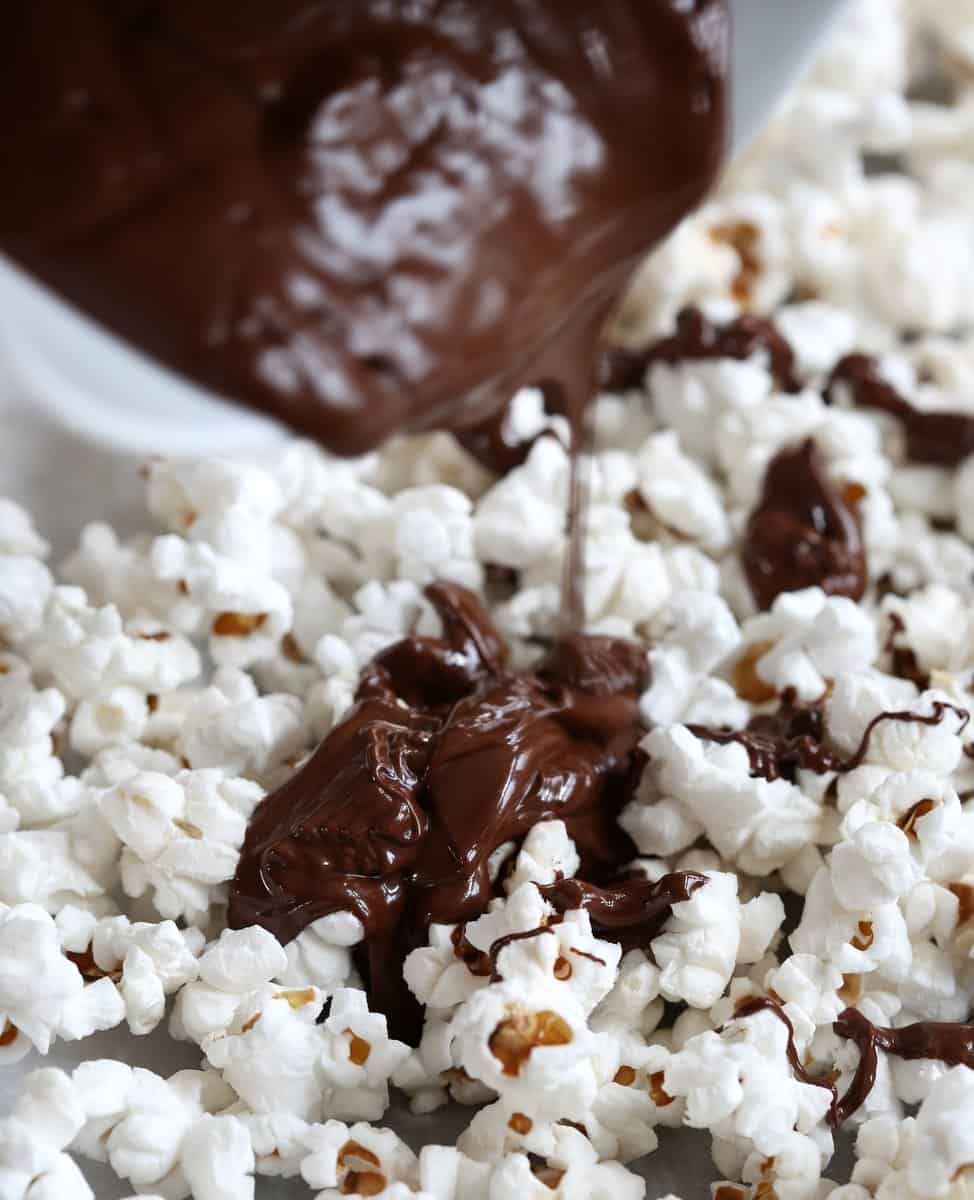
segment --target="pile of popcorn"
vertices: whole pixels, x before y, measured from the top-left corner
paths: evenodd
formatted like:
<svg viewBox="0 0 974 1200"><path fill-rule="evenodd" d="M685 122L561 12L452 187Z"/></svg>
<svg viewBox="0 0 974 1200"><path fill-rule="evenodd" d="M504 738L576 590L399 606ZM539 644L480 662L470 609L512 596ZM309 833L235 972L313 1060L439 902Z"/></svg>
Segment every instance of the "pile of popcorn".
<svg viewBox="0 0 974 1200"><path fill-rule="evenodd" d="M619 316L619 337L641 346L667 331L688 302L721 320L746 310L771 315L794 349L802 391L780 393L764 356L653 365L641 390L598 400L585 595L591 631L645 640L653 676L641 703L650 765L622 820L649 878L688 868L708 877L643 951L598 938L583 910L499 951L497 979L471 974L444 925L406 959L405 980L427 1011L418 1049L391 1039L352 965L364 929L351 912L321 918L285 948L261 928L225 929L226 896L251 813L348 711L363 664L403 634L440 632L422 587L443 577L483 593L520 666L557 627L569 458L538 393L521 392L508 414L511 436L534 443L523 465L496 480L444 434L402 440L360 460L338 461L299 441L268 461L148 462L146 496L157 530L122 542L108 525L91 524L55 575L29 517L14 501L0 501L0 1064L46 1055L53 1044L124 1025L137 1038L160 1026L200 1049L200 1067L164 1078L121 1061L88 1060L71 1072L31 1068L11 1114L0 1120L0 1196L5 1200L81 1200L93 1196L76 1159L104 1161L141 1197L246 1200L260 1175L301 1177L315 1195L431 1200L640 1200L647 1186L634 1165L680 1124L711 1131L717 1200L928 1200L974 1196L974 1070L880 1055L875 1086L856 1116L853 1181L830 1182L829 1091L795 1077L785 1023L769 1009L739 1016L742 1000L770 996L790 1020L801 1061L845 1087L859 1056L831 1027L847 1004L881 1025L967 1020L974 988L974 775L963 711L974 712L974 456L955 469L906 463L901 429L886 416L824 403L822 383L841 355L867 350L917 408L974 412L974 8L970 0L858 0L813 72L714 197L645 266ZM811 435L836 486L855 486L871 582L861 604L808 588L757 613L738 560L740 537L773 454ZM937 724L882 722L855 770L770 781L752 775L746 748L695 736L692 724L741 728L788 690L824 703L830 745L848 757L877 713L952 705ZM578 853L556 819L530 832L498 897L465 934L476 950L545 924L554 912L536 887L578 870ZM451 1101L471 1108L457 1146L426 1145L418 1155L381 1123L393 1092L425 1114ZM912 677L896 673L896 653L911 652Z"/></svg>

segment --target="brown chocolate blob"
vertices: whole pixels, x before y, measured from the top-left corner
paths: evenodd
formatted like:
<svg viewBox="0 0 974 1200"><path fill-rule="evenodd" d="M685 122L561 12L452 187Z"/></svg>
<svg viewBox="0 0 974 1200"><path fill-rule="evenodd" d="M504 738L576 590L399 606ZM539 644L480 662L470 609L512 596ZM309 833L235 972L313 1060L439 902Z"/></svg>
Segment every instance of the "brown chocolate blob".
<svg viewBox="0 0 974 1200"><path fill-rule="evenodd" d="M826 398L833 398L840 385L846 388L855 406L886 412L899 420L905 436L907 457L914 462L946 466L956 466L974 452L974 416L958 412L918 410L901 395L896 388L882 377L878 363L873 357L862 354L850 354L841 359L833 371L826 386Z"/></svg>
<svg viewBox="0 0 974 1200"><path fill-rule="evenodd" d="M697 307L689 306L678 312L675 333L639 351L613 348L605 352L601 365L600 383L608 391L620 391L642 387L647 369L655 363L674 365L687 361L725 358L745 360L763 351L767 355L770 369L778 387L785 392L798 392L802 386L795 373L793 349L771 320L746 314L723 324L713 323Z"/></svg>
<svg viewBox="0 0 974 1200"><path fill-rule="evenodd" d="M865 552L857 516L828 482L815 442L809 438L797 448L781 450L770 462L765 477L761 500L750 516L741 553L743 566L755 601L762 610L770 608L775 598L782 593L817 586L830 595L843 595L859 601L865 591L867 576Z"/></svg>
<svg viewBox="0 0 974 1200"><path fill-rule="evenodd" d="M949 1066L963 1065L974 1069L974 1025L959 1023L920 1022L897 1028L878 1027L855 1008L846 1008L832 1026L838 1036L854 1041L861 1055L852 1083L836 1106L836 1122L840 1123L852 1115L866 1100L874 1084L878 1062L877 1050L882 1050L907 1060L927 1059L940 1061Z"/></svg>
<svg viewBox="0 0 974 1200"><path fill-rule="evenodd" d="M492 894L488 859L499 846L522 839L540 819L563 819L581 855L583 878L605 885L636 852L615 818L633 792L635 746L639 736L638 699L648 680L646 647L617 639L577 635L558 641L535 671L516 673L503 666L507 651L476 596L457 585L437 583L426 590L443 621L443 638L408 637L380 653L363 675L355 706L290 780L260 803L251 821L230 895L228 923L233 928L260 923L285 943L318 917L343 909L360 917L367 935L359 957L374 1005L389 1014L398 1033L415 1036L418 1013L402 982L402 957L424 940L430 923L460 923L481 915ZM597 927L640 926L646 943L672 903L687 898L703 877L668 876L657 885L625 881L602 895L584 885L556 884L551 897L559 909L578 886L578 904L592 908Z"/></svg>
<svg viewBox="0 0 974 1200"><path fill-rule="evenodd" d="M9 7L0 59L0 93L9 114L0 141L8 172L0 198L0 247L28 270L124 338L191 379L277 417L341 453L361 452L402 428L463 427L495 413L522 382L559 381L577 413L593 388L596 347L605 314L635 262L704 196L719 168L725 141L726 0L420 0L406 5L379 0L206 0L35 0Z"/></svg>

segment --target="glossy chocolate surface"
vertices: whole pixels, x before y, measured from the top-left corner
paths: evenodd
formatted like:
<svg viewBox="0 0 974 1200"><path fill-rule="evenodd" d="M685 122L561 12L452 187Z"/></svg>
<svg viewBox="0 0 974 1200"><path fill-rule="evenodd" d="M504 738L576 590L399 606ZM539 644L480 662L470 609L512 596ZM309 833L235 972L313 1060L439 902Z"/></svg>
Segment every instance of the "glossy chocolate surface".
<svg viewBox="0 0 974 1200"><path fill-rule="evenodd" d="M382 0L34 0L9 8L0 56L0 93L8 113L0 139L7 172L0 200L0 249L111 329L191 379L276 416L342 454L361 452L401 428L462 427L495 413L520 383L555 380L577 412L592 391L596 347L605 313L636 260L702 198L719 168L725 140L728 24L724 0L419 0L405 5Z"/></svg>
<svg viewBox="0 0 974 1200"><path fill-rule="evenodd" d="M674 903L688 898L706 879L689 874L668 876L658 884L613 878L636 851L615 818L632 793L635 745L640 735L638 700L648 681L646 647L622 640L574 635L556 643L534 672L513 672L505 667L506 649L475 595L455 585L438 583L426 590L443 621L443 638L409 637L380 653L363 675L355 706L289 781L262 801L252 818L231 890L228 923L235 928L258 922L286 943L316 918L342 909L356 913L366 929L363 966L374 1003L396 1019L399 1030L415 1031L407 1018L414 1007L403 993L401 964L407 950L424 943L429 923L461 923L481 915L493 893L488 860L501 845L521 840L538 821L555 817L564 821L582 859L581 882L568 880L544 890L557 908L588 907L596 925L647 946Z"/></svg>
<svg viewBox="0 0 974 1200"><path fill-rule="evenodd" d="M761 609L769 609L779 593L817 586L830 595L843 595L859 601L866 589L867 575L865 551L857 515L827 480L820 455L813 440L808 439L798 447L781 450L771 461L766 472L762 495L748 522L741 553L744 570L756 602Z"/></svg>

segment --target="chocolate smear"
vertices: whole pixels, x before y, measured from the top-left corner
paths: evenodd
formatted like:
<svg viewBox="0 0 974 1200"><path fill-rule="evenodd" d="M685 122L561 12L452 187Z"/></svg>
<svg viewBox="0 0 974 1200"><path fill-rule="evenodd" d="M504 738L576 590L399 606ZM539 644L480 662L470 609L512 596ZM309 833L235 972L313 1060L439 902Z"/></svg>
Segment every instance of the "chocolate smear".
<svg viewBox="0 0 974 1200"><path fill-rule="evenodd" d="M974 415L957 412L919 410L907 401L893 385L883 378L877 360L871 356L856 353L843 357L831 373L825 390L827 399L833 399L840 387L846 389L853 403L858 407L882 411L898 419L905 435L907 458L914 462L949 467L956 466L974 452Z"/></svg>
<svg viewBox="0 0 974 1200"><path fill-rule="evenodd" d="M756 603L765 611L781 593L817 586L829 595L841 595L859 601L868 583L865 552L858 518L827 480L821 458L812 438L797 447L780 451L767 467L761 499L749 518L741 553L743 567Z"/></svg>
<svg viewBox="0 0 974 1200"><path fill-rule="evenodd" d="M326 913L349 909L362 921L367 936L357 955L374 1006L387 1013L398 1035L416 1037L419 1012L402 981L402 961L411 948L425 943L429 923L462 923L481 915L493 893L487 863L498 846L522 838L539 820L561 818L579 850L582 878L610 888L603 896L581 884L577 899L611 930L622 922L641 926L646 942L673 902L687 898L704 877L672 876L658 885L630 882L608 884L636 850L615 819L633 790L632 764L639 735L638 700L648 677L646 647L617 639L576 635L561 639L533 672L514 673L505 666L506 649L476 596L454 584L436 583L426 590L444 625L443 638L407 637L379 654L363 675L353 709L290 780L263 800L253 815L230 893L228 924L233 928L260 923L285 943ZM552 902L572 893L568 882L553 885Z"/></svg>

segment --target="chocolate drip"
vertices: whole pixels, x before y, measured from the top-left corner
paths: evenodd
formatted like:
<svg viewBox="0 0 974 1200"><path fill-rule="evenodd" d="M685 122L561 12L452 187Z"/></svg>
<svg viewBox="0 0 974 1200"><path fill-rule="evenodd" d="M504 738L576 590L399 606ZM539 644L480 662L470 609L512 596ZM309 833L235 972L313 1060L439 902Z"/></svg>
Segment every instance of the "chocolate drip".
<svg viewBox="0 0 974 1200"><path fill-rule="evenodd" d="M974 1025L958 1023L919 1022L898 1028L878 1027L855 1008L846 1008L833 1025L834 1031L841 1037L854 1041L861 1055L853 1080L842 1099L835 1106L836 1122L841 1123L858 1110L867 1098L874 1084L878 1062L878 1048L907 1060L929 1059L939 1061L949 1066L961 1065L974 1068Z"/></svg>
<svg viewBox="0 0 974 1200"><path fill-rule="evenodd" d="M818 585L828 594L843 595L859 601L865 591L867 576L865 553L858 521L853 511L828 483L814 440L808 439L799 447L780 451L768 465L761 500L749 519L741 554L743 566L755 601L762 610L768 609L779 594Z"/></svg>
<svg viewBox="0 0 974 1200"><path fill-rule="evenodd" d="M374 1003L396 1019L397 1029L415 1033L415 1007L403 993L401 967L404 954L423 941L429 924L466 922L483 912L492 893L487 861L499 845L521 838L541 819L558 816L577 845L586 879L609 880L636 852L615 817L632 792L631 762L639 734L638 701L649 676L645 647L616 639L577 635L560 640L534 672L517 674L504 668L506 649L476 597L458 586L439 583L426 589L445 626L443 638L408 637L379 654L363 675L355 707L290 781L262 801L252 818L230 894L229 926L263 925L285 943L318 917L346 908L362 919L367 938L360 957Z"/></svg>
<svg viewBox="0 0 974 1200"><path fill-rule="evenodd" d="M724 324L712 323L697 307L686 307L677 315L675 333L640 351L613 348L604 353L601 369L601 384L605 390L620 391L641 387L649 366L659 362L674 365L686 361L726 358L745 360L762 351L766 352L772 374L779 389L788 392L798 392L801 385L794 372L794 355L790 344L771 321L746 314Z"/></svg>
<svg viewBox="0 0 974 1200"><path fill-rule="evenodd" d="M874 730L883 721L938 725L948 711L953 712L961 721L959 732L970 722L970 712L944 701L933 701L931 714L920 714L905 710L880 712L868 723L854 753L844 761L825 745L824 705L819 701L808 704L795 704L795 692L790 688L783 693L779 710L772 714L761 714L751 719L746 730L736 731L693 725L687 727L694 736L722 744L735 742L744 746L748 754L752 777L760 776L770 781L781 778L794 782L799 768L822 774L829 772L846 773L861 765L867 753Z"/></svg>
<svg viewBox="0 0 974 1200"><path fill-rule="evenodd" d="M948 466L956 466L974 452L974 416L958 412L918 410L905 399L894 386L882 378L877 360L864 354L850 354L841 359L832 372L826 386L826 398L833 399L839 385L846 386L854 404L860 407L886 412L899 420L905 436L907 457L914 462Z"/></svg>
<svg viewBox="0 0 974 1200"><path fill-rule="evenodd" d="M825 738L824 705L819 702L797 703L794 688L783 692L778 712L757 715L750 720L745 730L727 731L696 725L688 726L695 736L723 744L736 742L744 746L749 757L752 776L760 776L771 782L781 777L795 783L798 768L809 769L819 773L839 769L840 761L823 743Z"/></svg>
<svg viewBox="0 0 974 1200"><path fill-rule="evenodd" d="M649 951L649 943L660 932L674 905L689 900L695 892L707 882L706 876L693 872L669 873L656 882L640 877L630 877L601 887L576 879L565 879L539 888L543 896L560 912L581 908L589 913L593 927L605 939L619 943L625 951L635 948Z"/></svg>
<svg viewBox="0 0 974 1200"><path fill-rule="evenodd" d="M787 1027L788 1039L786 1052L789 1063L796 1078L803 1083L824 1088L830 1092L832 1097L829 1113L829 1123L834 1126L840 1123L837 1117L837 1094L833 1081L812 1075L802 1063L797 1047L792 1023L780 1004L768 997L757 997L739 1006L735 1012L735 1018L745 1018L756 1014L761 1011L770 1011Z"/></svg>
<svg viewBox="0 0 974 1200"><path fill-rule="evenodd" d="M39 278L135 345L198 382L275 416L340 453L360 453L402 428L467 427L496 413L519 385L557 378L580 404L591 392L602 317L638 259L702 198L718 170L725 141L726 0L465 0L397 5L383 0L282 0L266 4L34 0L11 8L0 53L0 93L11 116L0 136L9 177L0 197L0 246Z"/></svg>

